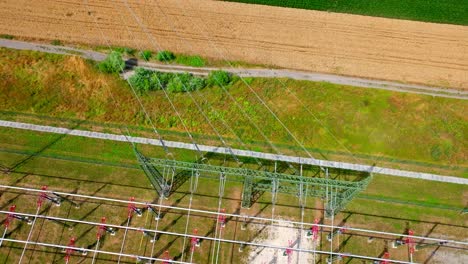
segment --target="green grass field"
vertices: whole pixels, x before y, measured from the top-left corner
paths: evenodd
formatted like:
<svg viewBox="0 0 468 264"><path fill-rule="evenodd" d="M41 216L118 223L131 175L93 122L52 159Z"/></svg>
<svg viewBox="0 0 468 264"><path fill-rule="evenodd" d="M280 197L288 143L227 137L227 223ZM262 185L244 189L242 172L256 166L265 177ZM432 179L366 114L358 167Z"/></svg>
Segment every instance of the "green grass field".
<svg viewBox="0 0 468 264"><path fill-rule="evenodd" d="M286 7L315 10L371 16L393 18L429 22L453 24L468 25L468 0L444 0L440 1L434 0L373 0L366 1L360 0L335 0L331 1L315 0L224 0L222 1L248 3Z"/></svg>
<svg viewBox="0 0 468 264"><path fill-rule="evenodd" d="M314 157L389 166L467 177L466 156L468 125L467 116L463 114L467 106L466 101L345 86L314 82L257 78L246 80L250 85L285 124ZM100 124L124 124L149 130L150 127L126 82L116 76L99 73L91 62L84 61L80 58L32 52L0 49L0 110L90 121ZM226 88L236 100L232 101L221 88L216 87L195 92L190 95L199 102L205 115L231 146L245 148L244 143L254 150L272 151L271 146L250 121L255 123L272 142L284 153L308 156L254 95L246 85L238 81ZM162 91L155 91L140 97L158 130L171 131L172 139L187 141L187 134ZM215 132L194 104L193 100L187 92L169 95L184 122L197 141L204 143L220 144ZM293 94L300 98L305 107L300 104ZM231 131L223 122L229 123ZM237 136L241 137L243 142L238 141Z"/></svg>

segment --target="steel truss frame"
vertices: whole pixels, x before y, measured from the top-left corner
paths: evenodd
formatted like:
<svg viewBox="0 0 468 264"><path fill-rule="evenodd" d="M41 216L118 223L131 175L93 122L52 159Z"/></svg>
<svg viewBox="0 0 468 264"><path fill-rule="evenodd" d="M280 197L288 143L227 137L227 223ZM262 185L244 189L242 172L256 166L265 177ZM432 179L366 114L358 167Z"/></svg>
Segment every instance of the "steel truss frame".
<svg viewBox="0 0 468 264"><path fill-rule="evenodd" d="M243 208L251 208L254 192L271 192L275 198L277 193L288 194L298 196L302 193L310 197L317 197L325 200L326 205L325 208L326 216L329 217L336 214L346 206L358 193L364 190L372 179L372 173L368 173L364 179L357 181L350 181L338 180L329 178L328 169L319 170L319 177L307 177L263 170L259 170L212 165L196 162L188 162L155 158L149 158L145 156L135 148L136 155L141 167L157 192L161 196L168 197L171 192L172 184L165 181L163 176L160 171L172 171L176 174L192 175L201 173L215 175L224 175L232 180L243 182L242 202L241 204ZM327 177L320 177L322 173Z"/></svg>

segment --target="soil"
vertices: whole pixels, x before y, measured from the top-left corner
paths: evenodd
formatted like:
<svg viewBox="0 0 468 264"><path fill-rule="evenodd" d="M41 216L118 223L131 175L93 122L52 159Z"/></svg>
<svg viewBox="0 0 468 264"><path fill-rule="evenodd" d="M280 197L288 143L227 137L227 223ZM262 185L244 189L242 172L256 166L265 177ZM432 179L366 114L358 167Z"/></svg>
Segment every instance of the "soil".
<svg viewBox="0 0 468 264"><path fill-rule="evenodd" d="M304 10L203 0L162 0L158 1L138 0L119 1L89 0L89 7L83 1L21 0L0 1L0 33L23 37L54 40L65 42L98 45L128 46L144 49L169 49L179 53L198 54L206 57L245 61L251 63L303 70L423 84L427 85L468 89L468 27L452 25L428 23Z"/></svg>

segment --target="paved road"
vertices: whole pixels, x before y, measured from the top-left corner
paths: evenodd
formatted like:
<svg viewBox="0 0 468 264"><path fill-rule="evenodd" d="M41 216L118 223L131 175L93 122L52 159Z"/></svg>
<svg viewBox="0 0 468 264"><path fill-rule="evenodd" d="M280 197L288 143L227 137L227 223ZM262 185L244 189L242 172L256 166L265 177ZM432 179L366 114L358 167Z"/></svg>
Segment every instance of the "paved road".
<svg viewBox="0 0 468 264"><path fill-rule="evenodd" d="M325 167L346 169L351 170L377 173L386 175L410 178L458 184L468 185L468 179L455 177L408 171L358 164L332 161L290 156L236 149L231 149L235 155L246 157L252 157L269 160L285 161L293 163L315 165ZM88 131L82 130L74 130L65 128L39 125L24 123L0 120L0 127L4 127L27 130L61 134L108 140L125 142L130 141L135 143L152 145L157 146L162 146L160 141L156 139L137 137L127 137L123 135ZM226 148L213 146L202 145L198 145L199 149L204 152L210 152L223 154L227 155L231 154L231 150ZM170 148L175 148L195 150L195 146L190 143L171 141L164 141L165 145Z"/></svg>
<svg viewBox="0 0 468 264"><path fill-rule="evenodd" d="M200 75L206 75L211 71L221 69L238 75L242 77L261 77L272 78L276 77L300 80L327 82L338 84L355 86L365 88L381 89L393 91L414 93L440 97L454 98L468 100L468 91L462 91L458 90L399 83L395 82L349 77L337 75L277 69L253 69L231 68L216 68L206 67L198 68L186 66L172 65L166 65L153 63L139 62L138 65L151 69L168 72L188 72ZM95 51L83 50L68 47L26 42L13 40L0 39L0 47L27 50L33 50L51 53L78 55L88 59L99 61L104 59L106 55ZM130 76L133 72L126 72L124 77Z"/></svg>

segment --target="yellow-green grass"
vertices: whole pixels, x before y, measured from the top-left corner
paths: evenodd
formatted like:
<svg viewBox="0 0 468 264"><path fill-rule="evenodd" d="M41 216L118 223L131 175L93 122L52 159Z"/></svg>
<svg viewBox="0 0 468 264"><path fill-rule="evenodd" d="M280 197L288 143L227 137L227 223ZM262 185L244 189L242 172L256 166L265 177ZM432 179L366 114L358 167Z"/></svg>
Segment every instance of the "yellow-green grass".
<svg viewBox="0 0 468 264"><path fill-rule="evenodd" d="M337 85L304 81L268 79L246 79L251 86L314 157L366 163L467 177L466 156L468 125L466 113L466 100L460 100ZM150 129L149 123L126 82L116 76L99 73L91 63L75 57L5 49L0 49L0 100L1 110L29 113L107 123L131 125ZM209 88L192 94L199 102L204 112L223 137L234 147L244 147L235 137L240 136L249 149L268 151L273 151L267 141L242 113L248 115L272 142L284 153L308 156L300 146L275 119L243 82L238 81L226 88L237 99L235 104L220 87ZM168 130L179 134L181 139L188 140L181 122L161 90L141 96L144 105L156 127L161 130ZM184 122L197 141L220 142L215 133L187 93L169 94ZM283 84L304 102L309 112L284 88ZM236 134L226 129L221 120L229 124Z"/></svg>

